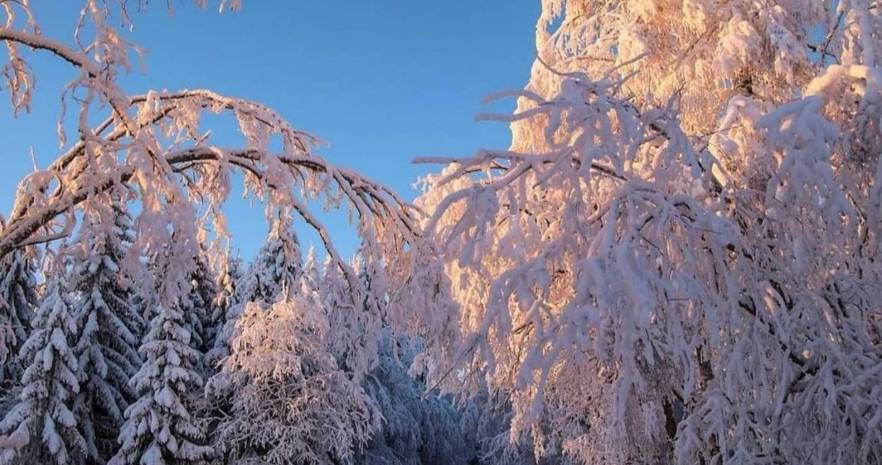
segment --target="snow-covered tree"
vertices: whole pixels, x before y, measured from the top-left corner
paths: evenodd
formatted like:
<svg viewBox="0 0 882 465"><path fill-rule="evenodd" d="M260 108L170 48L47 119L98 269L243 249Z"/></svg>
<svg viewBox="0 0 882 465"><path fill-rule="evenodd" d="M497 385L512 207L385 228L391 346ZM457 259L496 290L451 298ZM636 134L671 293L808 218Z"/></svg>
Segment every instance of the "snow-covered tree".
<svg viewBox="0 0 882 465"><path fill-rule="evenodd" d="M226 322L226 314L236 305L239 293L238 288L243 278L242 273L243 273L241 260L239 257L228 258L222 261L222 269L217 273L214 288L215 293L214 299L211 303L212 314L210 315L211 326L209 333L210 350L216 347L219 338L223 332L223 327Z"/></svg>
<svg viewBox="0 0 882 465"><path fill-rule="evenodd" d="M191 334L190 346L199 354L196 364L198 371L204 373L211 368L207 366L206 354L214 347L218 325L213 319L216 313L214 308L218 293L214 277L206 262L200 255L194 259L194 267L189 277L189 293L182 297L180 302L181 308L180 310L187 320L187 327Z"/></svg>
<svg viewBox="0 0 882 465"><path fill-rule="evenodd" d="M265 242L243 276L236 284L235 304L229 306L225 314L222 328L209 352L208 358L215 363L229 354L230 342L238 332L237 321L247 305L253 303L267 307L299 290L302 271L302 261L298 240L291 229L289 221L285 219L274 222Z"/></svg>
<svg viewBox="0 0 882 465"><path fill-rule="evenodd" d="M243 305L249 302L254 302L266 306L272 305L288 293L295 292L299 287L302 268L302 260L299 242L292 229L289 220L279 220L274 222L272 227L264 244L251 264L241 284L238 299Z"/></svg>
<svg viewBox="0 0 882 465"><path fill-rule="evenodd" d="M0 1L6 62L0 70L15 113L27 109L33 95L31 53L47 53L76 68L58 125L63 154L21 181L9 219L0 230L0 359L18 349L34 298L30 249L90 228L94 200L122 191L135 210L131 268L147 257L165 257L152 273L130 273L132 289L154 318L142 352L149 362L134 376L141 400L129 407L118 464L203 461L208 456L192 402L199 389L198 354L213 343L223 368L208 391L223 394L219 417L209 422L226 460L324 463L358 460L357 450L375 433L363 457L394 462L458 460L457 443L480 443L477 461L520 463L532 451L540 462L721 464L800 463L882 463L882 266L879 243L882 220L882 48L882 7L874 0L543 0L536 33L536 59L527 88L499 95L518 98L515 114L482 116L511 123L513 138L508 150L483 150L471 158L427 160L448 165L428 178L415 210L390 190L351 171L334 167L315 153L317 141L264 105L199 89L128 95L118 79L136 48L112 24L132 25L125 0L85 0L73 41L64 44L38 24L26 1ZM79 386L103 371L92 342L109 338L82 285L74 286L82 310L82 335L53 277L26 344L22 399L1 424L0 460L44 459L57 462L89 453L90 432L82 439L68 405ZM223 245L230 245L222 207L239 172L250 196L266 205L270 237L235 292L223 296L226 323L221 337L212 336L209 278L199 261L224 271ZM312 205L347 209L360 236L363 270L343 260ZM415 390L460 392L477 426L456 440L447 405L419 402ZM330 257L321 276L313 258L303 270L294 220L313 229ZM207 113L231 116L244 141L234 148L215 145ZM418 380L407 378L395 359L398 335L407 332L426 350L405 356ZM118 261L83 255L85 279ZM80 339L81 365L66 352ZM375 404L389 421L381 437ZM455 438L449 444L431 439L442 434ZM387 443L401 447L368 455ZM489 398L502 411L486 413Z"/></svg>
<svg viewBox="0 0 882 465"><path fill-rule="evenodd" d="M477 392L485 378L492 392L508 395L512 402L511 440L532 442L537 453L561 450L583 463L878 463L882 458L881 410L882 362L879 259L882 90L877 53L882 13L871 0L848 1L544 0L537 31L538 56L527 89L503 94L519 97L516 114L489 117L512 122L513 142L508 150L483 150L474 157L452 160L441 174L429 177L420 204L433 214L423 223L445 261L450 295L458 304L450 320L423 318L436 332L461 325L465 331L456 347L432 361L435 380L453 389ZM415 309L431 316L438 306Z"/></svg>
<svg viewBox="0 0 882 465"><path fill-rule="evenodd" d="M407 464L440 465L466 463L478 457L474 449L468 442L468 432L463 428L461 416L451 399L436 392L426 392L427 387L422 380L417 380L408 373L408 368L420 349L418 345L405 336L396 336L387 328L379 346L378 362L363 382L368 396L378 407L383 419L381 426L361 453L357 462L366 465L388 465Z"/></svg>
<svg viewBox="0 0 882 465"><path fill-rule="evenodd" d="M65 284L58 273L51 273L48 289L34 316L31 335L22 347L22 359L26 364L21 383L23 387L18 401L0 423L0 464L44 464L67 465L82 463L88 452L87 444L78 427L79 420L73 411L74 398L81 388L77 376L78 369L77 358L73 346L78 332L77 323L63 292Z"/></svg>
<svg viewBox="0 0 882 465"><path fill-rule="evenodd" d="M532 443L526 440L512 445L510 435L510 424L513 414L512 407L507 396L501 392L491 396L486 389L481 389L478 394L465 401L459 401L457 413L461 418L461 426L463 437L463 449L467 450L472 463L492 465L570 465L578 462L578 460L566 455L561 450L544 450L537 455Z"/></svg>
<svg viewBox="0 0 882 465"><path fill-rule="evenodd" d="M0 385L5 389L10 382L18 382L20 375L20 370L18 354L21 347L27 338L30 330L30 321L37 305L36 283L34 276L34 267L33 250L19 250L0 260Z"/></svg>
<svg viewBox="0 0 882 465"><path fill-rule="evenodd" d="M231 384L236 386L228 418L221 419L215 435L216 445L231 464L265 463L270 464L336 464L349 462L377 428L380 418L361 386L339 367L329 348L330 342L336 335L331 333L323 310L314 300L295 293L267 308L255 302L249 303L237 323L238 332L232 342L230 355L213 381L216 385Z"/></svg>
<svg viewBox="0 0 882 465"><path fill-rule="evenodd" d="M73 261L70 283L73 306L72 311L80 332L74 350L78 358L78 376L80 391L75 400L74 411L78 421L78 427L87 443L89 463L104 463L117 450L117 439L125 411L133 399L133 392L128 386L129 379L140 369L141 361L138 351L144 322L138 309L129 304L132 278L124 271L123 262L132 239L131 235L132 227L130 218L119 202L107 197L97 197L86 211L82 226L75 241L65 249Z"/></svg>
<svg viewBox="0 0 882 465"><path fill-rule="evenodd" d="M211 332L211 347L206 354L206 362L209 369L214 373L219 366L222 358L228 355L229 351L227 332L231 334L234 330L234 322L238 315L239 309L239 288L244 278L242 268L241 260L237 257L224 261L224 267L218 275L217 282L218 293L212 306L213 312L211 319L214 325Z"/></svg>
<svg viewBox="0 0 882 465"><path fill-rule="evenodd" d="M72 80L62 93L63 110L58 122L61 152L45 169L38 169L21 181L10 216L0 231L0 260L11 260L29 246L50 247L80 230L91 208L89 203L110 192L126 192L126 203L132 206L134 237L127 266L133 270L131 307L153 321L141 350L147 362L133 379L140 399L127 409L122 448L114 459L117 463L202 458L204 454L192 412L178 409L174 396L187 408L198 387L193 378L193 353L178 346L193 343L203 349L209 342L203 333L213 331L202 323L202 341L184 335L196 321L187 306L207 296L192 275L199 272L199 255L207 250L212 269L224 269L224 258L216 255L230 239L223 208L234 179L244 179L245 194L265 206L271 226L270 241L252 271L241 282L238 302L260 302L267 308L279 301L278 294L297 290L300 257L298 239L290 225L295 218L313 230L358 302L367 299L361 280L337 250L314 205L346 211L361 239L366 260L387 262L396 275L405 275L407 270L397 265L408 245L420 241L411 208L392 191L350 170L335 167L317 154L318 139L299 130L268 106L202 89L129 94L118 79L139 50L115 24L130 30L135 16L129 2L85 0L71 41L58 40L59 32L42 26L26 2L0 2L0 37L6 57L1 74L15 113L28 109L33 96L32 54L45 54L73 67ZM234 122L241 137L239 145L221 146L213 140L218 115ZM144 264L161 255L174 258L152 269ZM109 329L99 325L86 331L83 342ZM234 321L241 307L228 305L225 309ZM220 5L238 9L238 0L221 0ZM344 434L362 437L357 429ZM367 341L380 335L364 334Z"/></svg>
<svg viewBox="0 0 882 465"><path fill-rule="evenodd" d="M177 465L206 463L213 453L213 448L205 444L206 438L199 421L193 414L194 398L198 396L203 383L201 374L195 369L201 355L190 346L191 333L187 320L182 312L173 282L167 282L159 286L156 312L140 350L144 363L129 383L140 397L125 411L125 422L121 429L119 438L120 448L108 463L112 465L152 465L156 464Z"/></svg>
<svg viewBox="0 0 882 465"><path fill-rule="evenodd" d="M332 332L335 336L331 341L331 349L341 366L354 373L363 373L374 367L378 359L379 350L378 339L371 335L382 334L382 315L386 309L381 307L379 312L371 312L364 310L368 303L363 299L359 301L338 268L333 266L327 257L320 275L311 277L314 273L310 264L315 261L308 259L304 267L304 275L309 277L309 281L316 283L322 306L325 310ZM350 266L356 271L366 290L371 291L370 277L363 261L357 255Z"/></svg>
<svg viewBox="0 0 882 465"><path fill-rule="evenodd" d="M478 463L478 454L474 442L478 432L469 430L451 396L443 396L436 390L429 390L424 377L410 375L409 368L423 349L418 338L413 338L397 331L371 313L357 310L371 303L366 301L356 301L340 271L326 262L319 283L319 293L332 337L328 348L343 369L357 373L369 366L369 370L360 383L372 403L376 405L383 419L381 425L354 461L360 464L423 464ZM371 289L371 273L365 262L356 256L352 264L367 289ZM304 268L304 281L313 282L317 278L311 278L314 260L309 253ZM385 315L388 298L379 301L383 306L379 315ZM378 332L383 336L377 340L372 340L366 336Z"/></svg>

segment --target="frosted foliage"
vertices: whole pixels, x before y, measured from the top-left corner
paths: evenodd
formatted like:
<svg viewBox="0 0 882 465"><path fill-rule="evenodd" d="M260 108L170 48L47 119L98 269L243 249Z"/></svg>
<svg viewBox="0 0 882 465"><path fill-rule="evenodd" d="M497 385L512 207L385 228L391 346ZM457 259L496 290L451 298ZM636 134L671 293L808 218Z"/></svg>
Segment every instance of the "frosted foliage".
<svg viewBox="0 0 882 465"><path fill-rule="evenodd" d="M201 375L195 371L194 366L197 362L199 355L190 345L191 334L186 325L184 316L179 309L161 306L150 323L149 330L140 349L144 362L138 372L131 378L130 385L139 397L127 408L119 439L120 445L116 453L108 463L112 465L169 465L202 464L213 455L213 449L205 444L205 436L198 419L193 416L193 395L202 385Z"/></svg>
<svg viewBox="0 0 882 465"><path fill-rule="evenodd" d="M230 356L224 361L221 372L212 381L213 385L236 385L230 415L222 420L216 431L217 445L233 464L333 464L350 462L356 449L362 446L378 427L379 417L374 406L359 385L339 367L330 349L332 335L322 308L301 295L293 295L274 304L267 309L256 303L249 303L237 323L238 335L232 340Z"/></svg>
<svg viewBox="0 0 882 465"><path fill-rule="evenodd" d="M199 336L203 343L199 348L200 352L207 355L214 347L218 338L222 331L225 320L224 316L226 311L232 303L232 297L235 290L234 278L233 273L238 274L238 262L234 259L229 259L225 256L223 262L222 269L216 272L210 268L205 259L197 260L197 268L192 277L192 288L195 292L194 297L200 310L202 332Z"/></svg>
<svg viewBox="0 0 882 465"><path fill-rule="evenodd" d="M22 388L18 400L0 423L0 464L29 464L33 463L67 465L82 460L87 452L87 445L78 428L78 419L72 411L74 398L80 390L77 374L78 367L77 358L72 347L77 330L77 324L61 291L65 284L53 278L49 284L49 288L34 317L31 335L22 347L22 358L26 366L21 380Z"/></svg>
<svg viewBox="0 0 882 465"><path fill-rule="evenodd" d="M682 126L696 136L713 130L721 104L733 96L747 94L766 101L780 102L792 97L794 88L805 84L813 77L819 55L837 54L838 44L818 36L814 28L837 21L837 14L827 0L796 0L770 1L737 0L723 3L701 0L545 0L537 27L537 51L542 60L551 67L563 71L585 72L593 79L630 76L623 89L640 105L663 105L670 95L679 94ZM557 91L560 81L548 67L536 61L528 88L549 98ZM515 144L542 143L538 140L516 137Z"/></svg>
<svg viewBox="0 0 882 465"><path fill-rule="evenodd" d="M503 395L491 396L484 388L468 402L460 404L461 428L463 432L466 446L470 448L477 463L499 465L569 465L578 462L571 457L565 455L559 450L544 450L541 457L536 457L532 442L526 441L514 445L510 441L509 428L512 415L511 405Z"/></svg>
<svg viewBox="0 0 882 465"><path fill-rule="evenodd" d="M235 322L243 309L239 304L239 291L244 277L241 270L241 261L236 258L228 260L218 276L218 293L212 307L213 311L212 320L215 326L211 342L211 347L206 354L206 364L210 370L216 371L222 358L229 355L229 342L235 333Z"/></svg>
<svg viewBox="0 0 882 465"><path fill-rule="evenodd" d="M380 330L381 320L376 313L366 311L367 302L363 301L356 301L358 295L353 292L337 267L332 266L330 260L326 258L322 276L315 276L317 296L326 313L331 333L335 335L330 341L330 349L344 369L359 376L374 366L377 360L378 344L378 335L382 334ZM370 293L374 290L370 279L371 273L357 257L352 266L358 272L366 290ZM310 276L313 262L308 258L304 268L305 277ZM385 310L385 305L381 310Z"/></svg>
<svg viewBox="0 0 882 465"><path fill-rule="evenodd" d="M545 1L537 30L538 58L526 90L502 93L520 99L514 115L488 115L483 118L512 122L513 138L510 150L485 150L470 158L422 160L449 163L441 173L427 177L419 205L431 213L422 224L444 258L449 295L458 305L450 315L463 329L455 350L444 351L432 379L449 389L475 393L485 380L492 392L509 398L514 410L509 438L518 444L530 443L539 457L561 451L581 463L866 464L882 462L882 327L879 243L882 74L875 64L880 9L873 2L646 0Z"/></svg>
<svg viewBox="0 0 882 465"><path fill-rule="evenodd" d="M236 257L225 261L224 265L217 275L217 293L212 307L215 313L212 316L212 321L216 324L222 325L224 321L226 312L236 304L239 284L242 278L242 266L241 259Z"/></svg>
<svg viewBox="0 0 882 465"><path fill-rule="evenodd" d="M57 158L20 181L8 220L0 221L0 350L4 383L20 376L12 409L0 424L0 464L100 462L111 453L113 434L120 432L111 465L179 465L218 461L246 464L432 463L466 461L474 463L873 464L882 462L882 273L878 235L882 226L882 55L882 8L872 0L543 0L536 30L536 58L527 87L490 98L517 98L514 114L479 116L512 125L510 148L480 151L472 157L424 159L444 167L421 180L423 191L414 209L386 187L329 163L316 153L320 142L262 104L202 89L129 94L120 83L141 50L127 39L135 11L149 2L85 0L73 36L41 27L26 1L0 1L0 36L6 55L0 73L14 113L28 110L34 96L33 55L44 54L72 67L71 81L61 90ZM223 206L238 179L244 180L245 196L265 207L270 236L248 271L236 278ZM361 240L355 264L341 257L315 207L345 210ZM313 251L302 259L296 227L311 227L329 258L319 267ZM235 123L239 141L217 146L212 135L219 117ZM437 389L458 393L464 414L456 416ZM239 1L222 1L219 9L238 9ZM202 378L212 374L203 399ZM33 279L38 266L47 285Z"/></svg>

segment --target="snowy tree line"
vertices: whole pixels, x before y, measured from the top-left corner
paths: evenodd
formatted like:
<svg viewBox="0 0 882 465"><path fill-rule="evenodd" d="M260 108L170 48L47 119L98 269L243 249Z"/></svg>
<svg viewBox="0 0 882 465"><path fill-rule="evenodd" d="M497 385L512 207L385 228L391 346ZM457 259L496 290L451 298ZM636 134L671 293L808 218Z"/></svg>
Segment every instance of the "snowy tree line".
<svg viewBox="0 0 882 465"><path fill-rule="evenodd" d="M74 67L75 77L63 92L58 134L63 151L50 165L22 179L12 211L0 226L0 354L4 418L0 422L0 463L111 464L489 463L873 464L882 462L882 275L879 244L882 213L882 47L882 7L873 0L543 0L536 31L536 58L527 87L490 97L518 99L514 114L479 116L511 124L513 139L509 149L481 150L472 157L418 159L444 167L421 181L424 189L412 206L383 186L317 155L317 142L267 106L205 90L157 91L131 96L117 83L135 48L114 24L131 25L127 2L86 0L72 46L45 36L26 1L0 0L6 19L0 35L8 50L3 74L14 112L27 111L34 85L28 53L47 53ZM270 232L260 252L247 267L232 257L223 209L235 173L244 177L246 193L265 207ZM356 260L342 257L313 205L346 211L362 242ZM214 146L207 114L228 116L237 123L242 146ZM301 250L294 223L308 226L320 240L325 259Z"/></svg>
<svg viewBox="0 0 882 465"><path fill-rule="evenodd" d="M357 302L329 258L320 264L311 249L304 258L288 222L277 222L260 252L246 268L235 257L221 270L211 269L205 256L195 257L185 291L170 288L165 278L171 257L162 253L139 257L139 270L125 270L124 262L134 243L131 215L110 195L95 202L76 234L56 248L39 251L30 246L4 259L16 265L5 268L2 315L16 321L5 327L19 329L4 339L3 419L0 426L4 450L0 463L19 464L250 464L329 463L406 464L493 463L494 445L486 442L503 433L505 412L488 415L476 400L467 407L428 389L424 381L408 374L408 367L420 350L420 342L382 324L375 363L363 376L352 369L364 349L343 336L372 331L352 318ZM133 272L150 274L152 285L145 289L135 288ZM532 455L524 451L516 463L529 463ZM353 265L362 280L367 280L363 265Z"/></svg>

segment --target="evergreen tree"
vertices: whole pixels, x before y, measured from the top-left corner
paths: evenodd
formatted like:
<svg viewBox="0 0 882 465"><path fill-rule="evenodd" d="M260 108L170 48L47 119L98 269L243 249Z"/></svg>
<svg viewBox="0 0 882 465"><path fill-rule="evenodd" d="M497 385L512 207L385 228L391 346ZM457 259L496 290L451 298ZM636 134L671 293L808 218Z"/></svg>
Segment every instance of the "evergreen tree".
<svg viewBox="0 0 882 465"><path fill-rule="evenodd" d="M202 341L200 352L207 353L212 346L217 333L219 320L217 319L218 313L217 308L219 304L220 290L218 286L218 278L204 259L198 259L192 276L191 287L191 293L195 306L200 309L201 324L202 330L200 337Z"/></svg>
<svg viewBox="0 0 882 465"><path fill-rule="evenodd" d="M299 242L289 223L284 221L277 221L272 228L265 243L249 268L241 287L239 303L255 302L267 307L278 301L283 292L294 292L299 284L302 262Z"/></svg>
<svg viewBox="0 0 882 465"><path fill-rule="evenodd" d="M48 290L35 315L31 335L22 347L23 359L29 363L21 380L23 387L19 400L0 423L0 430L4 435L0 440L0 464L43 464L68 465L82 462L87 451L87 445L78 428L78 420L72 410L74 397L79 391L77 358L72 348L77 332L77 324L61 291L64 285L60 277L53 276L48 285Z"/></svg>
<svg viewBox="0 0 882 465"><path fill-rule="evenodd" d="M84 220L84 226L71 250L76 259L73 268L74 292L77 297L73 311L81 332L75 350L79 360L77 376L81 387L75 403L75 412L79 422L79 428L87 442L90 463L103 463L115 452L119 429L124 420L124 413L134 396L127 383L140 367L141 361L137 351L144 322L137 309L130 306L128 299L131 291L129 278L123 274L120 265L130 238L131 223L128 215L117 206L105 208L97 204Z"/></svg>
<svg viewBox="0 0 882 465"><path fill-rule="evenodd" d="M27 340L30 327L30 321L37 305L36 283L34 277L34 262L31 257L32 251L18 250L0 260L0 387L4 387L8 382L15 382L19 381L21 368L18 362L17 355L22 344Z"/></svg>
<svg viewBox="0 0 882 465"><path fill-rule="evenodd" d="M271 228L266 241L244 275L239 280L234 280L232 275L227 277L227 285L223 295L228 308L221 328L214 342L214 346L207 355L207 359L212 368L219 369L226 358L231 355L231 345L240 332L237 323L248 305L253 304L258 308L267 309L283 297L292 295L300 286L301 260L299 243L288 222L279 220ZM237 391L248 378L231 376L218 373L207 380L204 417L216 419L229 418L234 408L234 397ZM215 441L218 425L217 421L208 421L209 433ZM234 295L230 286L235 286ZM238 272L235 267L230 272ZM231 454L228 448L225 453Z"/></svg>
<svg viewBox="0 0 882 465"><path fill-rule="evenodd" d="M191 334L190 345L198 354L195 366L198 372L205 374L210 370L206 361L206 355L212 348L214 341L213 334L217 325L211 320L215 312L214 307L218 292L213 275L202 256L197 256L194 260L194 267L189 277L189 292L180 299L181 311L188 323Z"/></svg>
<svg viewBox="0 0 882 465"><path fill-rule="evenodd" d="M359 463L366 465L403 465L407 464L440 465L466 463L476 455L473 447L467 447L467 437L461 426L461 416L450 399L435 392L427 393L424 380L411 377L407 368L419 351L419 345L408 338L395 335L393 330L386 328L380 341L377 365L364 380L364 389L379 409L384 420L380 431L376 433L360 455Z"/></svg>
<svg viewBox="0 0 882 465"><path fill-rule="evenodd" d="M307 252L302 268L301 290L306 289L315 292L319 292L322 275L317 259L316 253L314 247L310 246Z"/></svg>
<svg viewBox="0 0 882 465"><path fill-rule="evenodd" d="M243 278L241 258L235 257L227 260L217 278L217 292L212 308L211 320L212 324L210 335L211 348L206 354L206 362L210 371L215 373L222 359L227 353L226 347L223 336L226 323L238 301L238 290Z"/></svg>
<svg viewBox="0 0 882 465"><path fill-rule="evenodd" d="M110 461L110 465L176 465L205 463L212 453L212 448L202 445L205 436L192 412L191 394L201 387L202 377L193 369L199 355L190 345L191 334L186 321L180 309L160 304L140 351L145 360L141 368L130 381L140 397L125 412L126 419L120 434L120 449Z"/></svg>
<svg viewBox="0 0 882 465"><path fill-rule="evenodd" d="M212 317L215 322L223 321L226 310L232 307L237 302L237 290L242 279L242 260L238 257L232 257L227 259L220 273L218 273L217 282L218 293L214 307L215 313Z"/></svg>

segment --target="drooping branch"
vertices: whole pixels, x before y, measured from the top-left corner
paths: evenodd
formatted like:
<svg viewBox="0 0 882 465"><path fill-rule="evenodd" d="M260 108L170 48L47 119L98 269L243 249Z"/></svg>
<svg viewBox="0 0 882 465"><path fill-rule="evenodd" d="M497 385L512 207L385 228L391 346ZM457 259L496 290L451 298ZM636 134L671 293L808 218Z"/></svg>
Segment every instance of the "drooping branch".
<svg viewBox="0 0 882 465"><path fill-rule="evenodd" d="M260 179L265 179L265 173L259 163L266 157L275 157L291 168L304 168L316 175L323 175L332 172L334 180L353 204L364 205L364 195L382 208L370 210L372 214L386 215L406 232L408 242L418 239L407 207L399 198L384 194L385 190L354 172L334 168L322 159L314 156L295 156L275 155L256 149L233 150L207 146L200 146L168 154L165 159L170 166L187 169L195 162L220 162L222 153L224 160ZM123 167L117 172L108 174L86 187L63 194L54 195L48 204L36 212L23 210L10 218L7 225L0 233L0 259L26 241L31 235L60 215L72 209L92 195L129 181L134 171L131 167ZM317 230L329 251L334 249L329 236L315 219L310 215L303 218ZM62 167L69 166L67 162L56 162L52 166ZM298 211L306 209L300 204ZM282 186L268 186L273 189ZM362 210L361 215L367 214Z"/></svg>

